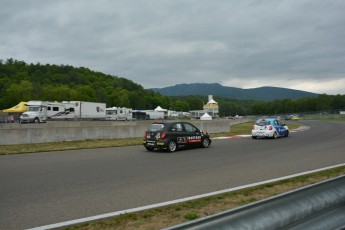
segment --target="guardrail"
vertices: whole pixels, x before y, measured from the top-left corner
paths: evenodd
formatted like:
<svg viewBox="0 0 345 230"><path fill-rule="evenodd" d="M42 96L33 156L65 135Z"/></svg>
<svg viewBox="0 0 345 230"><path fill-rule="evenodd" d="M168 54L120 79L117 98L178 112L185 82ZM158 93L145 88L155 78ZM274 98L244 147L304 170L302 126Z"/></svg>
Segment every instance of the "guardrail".
<svg viewBox="0 0 345 230"><path fill-rule="evenodd" d="M166 230L171 230L196 229L200 230L205 229L228 229L226 230L252 229L258 230L277 229L345 229L345 175L333 179L286 193L251 204L197 220L167 228Z"/></svg>

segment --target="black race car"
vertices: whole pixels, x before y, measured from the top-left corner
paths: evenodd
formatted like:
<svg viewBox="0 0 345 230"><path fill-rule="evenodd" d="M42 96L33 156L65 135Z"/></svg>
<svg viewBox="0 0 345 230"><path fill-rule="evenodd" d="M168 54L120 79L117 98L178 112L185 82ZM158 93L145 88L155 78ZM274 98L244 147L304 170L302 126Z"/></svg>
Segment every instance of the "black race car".
<svg viewBox="0 0 345 230"><path fill-rule="evenodd" d="M180 148L195 147L201 147L206 148L210 146L211 142L211 138L208 133L199 129L192 124L187 122L182 122L157 122L153 123L149 129L145 133L143 143L144 147L149 151L153 151L155 149L165 149L170 152L173 152Z"/></svg>

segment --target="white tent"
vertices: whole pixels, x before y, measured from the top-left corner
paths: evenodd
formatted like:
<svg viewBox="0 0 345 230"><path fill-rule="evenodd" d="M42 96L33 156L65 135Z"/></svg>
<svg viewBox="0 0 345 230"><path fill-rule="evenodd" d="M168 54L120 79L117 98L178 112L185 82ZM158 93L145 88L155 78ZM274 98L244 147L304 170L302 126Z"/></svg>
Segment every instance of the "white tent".
<svg viewBox="0 0 345 230"><path fill-rule="evenodd" d="M204 114L204 115L200 117L200 120L212 120L212 117L207 113Z"/></svg>
<svg viewBox="0 0 345 230"><path fill-rule="evenodd" d="M154 111L165 112L168 110L162 108L159 106L158 105L156 109L154 109Z"/></svg>

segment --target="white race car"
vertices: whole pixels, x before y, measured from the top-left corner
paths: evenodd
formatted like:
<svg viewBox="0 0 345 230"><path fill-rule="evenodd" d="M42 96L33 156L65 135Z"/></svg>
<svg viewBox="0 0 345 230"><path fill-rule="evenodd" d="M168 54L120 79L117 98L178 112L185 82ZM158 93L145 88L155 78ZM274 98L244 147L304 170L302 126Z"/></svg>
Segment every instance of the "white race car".
<svg viewBox="0 0 345 230"><path fill-rule="evenodd" d="M289 135L289 131L288 126L281 121L280 119L274 118L261 118L263 119L258 119L255 123L252 128L252 138L255 139L258 137L267 138L272 138L276 139L278 137L288 137Z"/></svg>

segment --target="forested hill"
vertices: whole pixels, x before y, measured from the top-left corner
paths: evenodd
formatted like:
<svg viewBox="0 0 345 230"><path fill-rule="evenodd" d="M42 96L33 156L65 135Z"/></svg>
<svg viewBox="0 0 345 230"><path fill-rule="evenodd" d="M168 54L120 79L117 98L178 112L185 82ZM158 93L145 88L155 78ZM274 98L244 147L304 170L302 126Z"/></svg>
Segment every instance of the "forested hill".
<svg viewBox="0 0 345 230"><path fill-rule="evenodd" d="M106 107L127 107L135 109L154 109L158 106L178 111L182 111L199 110L203 108L203 104L207 101L207 96L200 96L174 97L164 96L151 90L144 89L141 85L135 83L127 79L98 72L82 67L77 68L69 65L38 64L28 64L22 61L11 59L4 61L0 60L0 110L12 107L22 101L36 100L49 101L80 101L101 102L106 103ZM221 114L228 115L240 112L247 115L253 102L217 98L221 107Z"/></svg>
<svg viewBox="0 0 345 230"><path fill-rule="evenodd" d="M210 84L200 83L195 83L193 84L179 84L174 86L162 88L153 88L152 90L166 96L179 96L196 95L200 95L204 96L211 95L243 100L271 101L283 99L297 99L307 97L316 97L319 95L314 93L298 90L276 87L264 87L249 89L244 89L233 87L229 87L223 86L217 83Z"/></svg>
<svg viewBox="0 0 345 230"><path fill-rule="evenodd" d="M41 64L28 64L24 62L11 59L4 61L0 60L0 110L6 109L18 104L21 101L37 100L50 101L80 101L101 102L106 103L107 107L117 106L118 107L127 107L135 109L153 109L159 106L169 109L180 111L200 110L207 101L207 95L212 94L219 105L220 111L220 116L258 114L269 114L305 112L331 110L345 110L345 95L327 96L329 95L320 95L316 97L308 97L297 99L292 99L276 100L272 102L259 102L259 97L254 97L254 100L245 100L231 99L222 95L218 95L216 90L211 92L207 91L204 96L197 96L195 95L203 95L199 93L192 95L194 91L190 90L187 97L182 93L177 96L164 96L157 92L150 90L145 90L142 86L127 79L98 72L82 67L77 68L72 66L65 65ZM275 89L270 89L272 93ZM283 95L283 90L279 92ZM222 92L219 88L218 92Z"/></svg>
<svg viewBox="0 0 345 230"><path fill-rule="evenodd" d="M124 78L108 75L82 67L78 68L66 65L54 65L28 64L22 61L9 59L5 61L0 60L0 109L10 108L21 101L36 100L59 101L69 101L74 100L98 102L102 102L106 103L108 107L114 106L129 107L136 109L151 109L159 105L163 107L169 105L168 97L162 96L149 90L145 90L142 86Z"/></svg>

